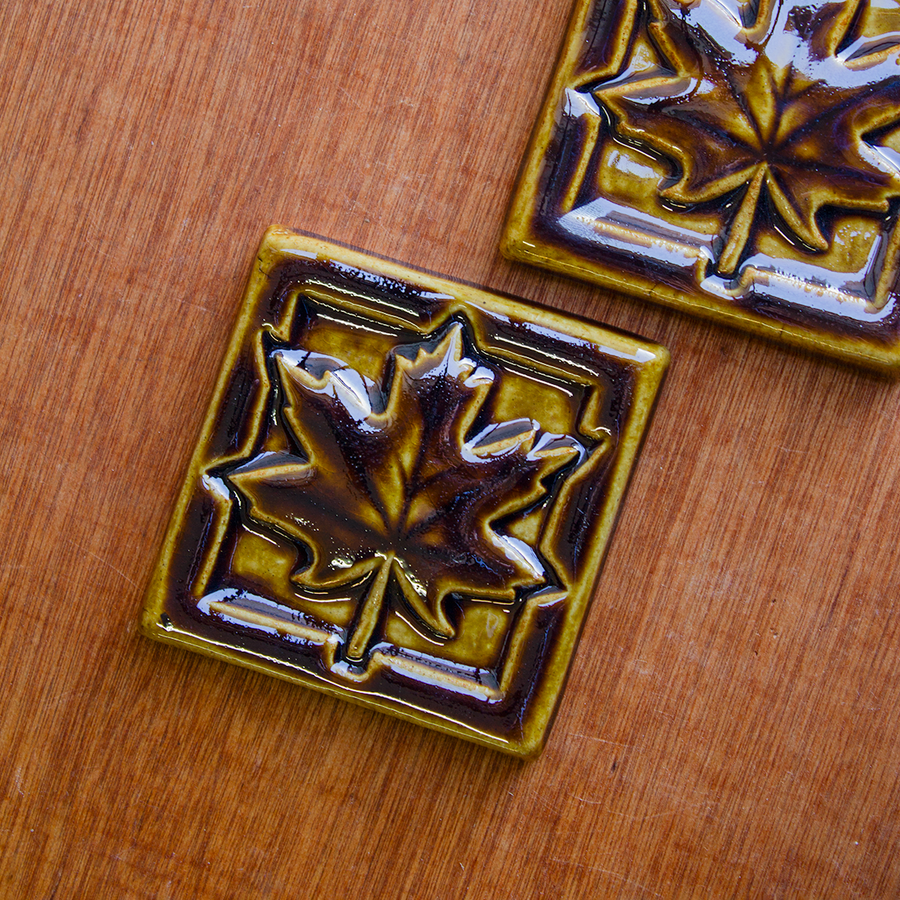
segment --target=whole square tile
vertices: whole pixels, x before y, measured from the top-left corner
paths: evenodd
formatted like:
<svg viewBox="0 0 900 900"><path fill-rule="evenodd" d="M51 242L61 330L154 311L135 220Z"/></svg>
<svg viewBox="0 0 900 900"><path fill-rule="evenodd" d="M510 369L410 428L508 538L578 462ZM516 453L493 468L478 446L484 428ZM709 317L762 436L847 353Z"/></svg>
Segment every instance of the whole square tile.
<svg viewBox="0 0 900 900"><path fill-rule="evenodd" d="M282 229L271 229L263 241L212 403L167 535L142 619L145 633L526 757L540 751L556 709L615 516L669 357L664 349L581 320L425 274Z"/></svg>

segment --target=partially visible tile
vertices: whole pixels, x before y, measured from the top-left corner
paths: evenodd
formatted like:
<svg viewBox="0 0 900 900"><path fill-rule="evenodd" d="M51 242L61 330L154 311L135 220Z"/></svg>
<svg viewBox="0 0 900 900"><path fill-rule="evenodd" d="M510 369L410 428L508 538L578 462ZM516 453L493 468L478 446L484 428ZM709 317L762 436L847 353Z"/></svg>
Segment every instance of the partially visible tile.
<svg viewBox="0 0 900 900"><path fill-rule="evenodd" d="M809 0L578 0L552 85L535 131L507 225L503 250L508 256L728 322L755 332L875 367L900 368L900 311L898 307L900 176L900 8L895 4Z"/></svg>
<svg viewBox="0 0 900 900"><path fill-rule="evenodd" d="M145 633L525 757L540 751L554 715L615 516L667 364L666 350L590 323L442 279L282 229L271 229L263 241L208 414L172 519L143 613Z"/></svg>

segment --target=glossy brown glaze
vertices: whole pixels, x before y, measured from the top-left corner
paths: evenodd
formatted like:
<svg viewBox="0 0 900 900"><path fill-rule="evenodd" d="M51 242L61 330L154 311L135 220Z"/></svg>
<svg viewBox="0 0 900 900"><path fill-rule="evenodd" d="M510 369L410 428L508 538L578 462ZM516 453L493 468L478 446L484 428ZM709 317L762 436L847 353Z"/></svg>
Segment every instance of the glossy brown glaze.
<svg viewBox="0 0 900 900"><path fill-rule="evenodd" d="M590 278L650 298L679 305L768 334L875 365L895 367L900 363L897 302L900 192L900 9L859 2L838 3L765 0L761 3L665 0L581 1L509 220L505 249L512 256Z"/></svg>
<svg viewBox="0 0 900 900"><path fill-rule="evenodd" d="M537 752L549 726L622 490L666 363L664 350L520 303L436 279L275 229L266 236L219 385L148 599L143 627L152 636L187 645L522 755Z"/></svg>

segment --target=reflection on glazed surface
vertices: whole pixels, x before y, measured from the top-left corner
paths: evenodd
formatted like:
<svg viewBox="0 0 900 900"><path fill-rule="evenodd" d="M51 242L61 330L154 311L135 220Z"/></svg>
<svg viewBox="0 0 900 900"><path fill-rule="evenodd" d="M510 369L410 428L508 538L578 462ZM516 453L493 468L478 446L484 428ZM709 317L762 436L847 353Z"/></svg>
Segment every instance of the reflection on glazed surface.
<svg viewBox="0 0 900 900"><path fill-rule="evenodd" d="M537 751L549 725L624 481L665 364L664 350L580 323L530 308L467 288L464 297L393 278L349 265L332 248L282 231L267 236L219 387L148 602L144 628L152 635L220 655L524 755ZM328 249L329 254L306 254L307 246Z"/></svg>
<svg viewBox="0 0 900 900"><path fill-rule="evenodd" d="M506 249L512 256L578 272L639 294L742 320L749 326L788 324L804 342L845 354L857 337L872 344L868 355L885 357L885 346L897 342L898 212L900 204L900 9L896 3L705 0L583 0L548 108L534 150L510 218Z"/></svg>

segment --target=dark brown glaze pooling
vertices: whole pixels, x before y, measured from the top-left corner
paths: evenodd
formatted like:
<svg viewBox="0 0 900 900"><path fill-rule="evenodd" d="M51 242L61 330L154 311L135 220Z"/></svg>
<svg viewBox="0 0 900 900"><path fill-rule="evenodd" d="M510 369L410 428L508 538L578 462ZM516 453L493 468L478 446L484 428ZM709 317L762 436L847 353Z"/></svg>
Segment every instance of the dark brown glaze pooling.
<svg viewBox="0 0 900 900"><path fill-rule="evenodd" d="M857 0L851 2L674 0L580 0L556 83L548 99L509 219L505 248L509 255L677 305L791 341L877 365L900 366L900 311L897 304L900 188L900 11Z"/></svg>
<svg viewBox="0 0 900 900"><path fill-rule="evenodd" d="M423 276L392 277L396 268L371 259L371 270L336 248L276 230L268 237L180 504L147 606L145 629L154 637L183 643L515 752L535 753L549 725L611 523L634 451L633 433L643 427L665 364L665 352L573 319L561 321L520 304Z"/></svg>

